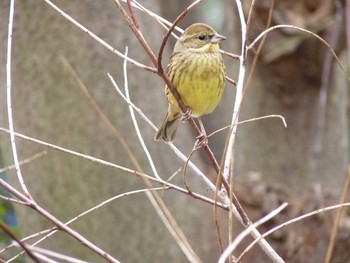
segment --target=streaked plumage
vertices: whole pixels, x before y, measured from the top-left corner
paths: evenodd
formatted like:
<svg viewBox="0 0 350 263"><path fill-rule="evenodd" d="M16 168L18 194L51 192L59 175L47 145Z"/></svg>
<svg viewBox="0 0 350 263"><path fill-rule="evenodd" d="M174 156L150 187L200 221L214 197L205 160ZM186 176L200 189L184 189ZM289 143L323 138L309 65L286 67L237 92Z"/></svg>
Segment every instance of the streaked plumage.
<svg viewBox="0 0 350 263"><path fill-rule="evenodd" d="M190 108L193 117L199 117L205 114L211 113L217 106L223 94L225 78L225 69L219 49L219 44L225 37L217 34L210 26L200 23L196 23L187 28L175 45L173 54L171 56L167 71L169 77L180 96L186 106ZM162 125L155 136L155 140L163 139L164 141L169 142L174 140L179 123L179 119L182 114L176 100L166 85L165 85L165 92L169 102L168 113Z"/></svg>

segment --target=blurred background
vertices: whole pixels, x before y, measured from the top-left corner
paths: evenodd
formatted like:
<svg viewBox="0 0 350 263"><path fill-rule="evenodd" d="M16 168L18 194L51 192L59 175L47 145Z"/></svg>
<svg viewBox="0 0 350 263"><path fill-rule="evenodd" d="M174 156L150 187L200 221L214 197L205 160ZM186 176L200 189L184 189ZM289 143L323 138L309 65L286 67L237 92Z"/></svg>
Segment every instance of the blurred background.
<svg viewBox="0 0 350 263"><path fill-rule="evenodd" d="M256 3L252 15L248 38L248 44L270 25L289 24L310 30L325 39L333 48L341 60L346 72L342 71L327 47L311 35L292 29L278 29L268 34L260 49L257 44L248 54L245 96L241 110L240 121L276 113L284 116L289 127L285 128L279 118L271 118L239 125L236 145L234 189L251 219L258 219L285 201L290 204L286 211L261 229L262 232L289 219L325 206L337 203L348 172L349 146L348 82L346 76L349 59L346 38L350 33L345 13L349 8L349 1L305 0L295 1L283 0L275 1L263 0ZM121 88L124 84L122 68L123 60L102 46L55 11L43 1L15 1L12 58L12 95L15 130L20 133L127 167L135 169L123 146L93 108L62 59L66 59L73 67L99 106L128 143L146 173L151 174L151 169L134 131L126 103L115 91L106 73L111 74ZM38 203L64 222L111 197L129 191L147 187L140 178L22 140L16 139L21 161L45 150L47 154L22 167L22 172L30 192ZM143 193L116 200L72 224L74 229L122 262L187 262L186 258L159 218ZM153 65L117 9L113 1L64 1L55 0L56 4L76 20L122 53L127 45L130 57L147 65ZM160 194L203 262L216 262L220 253L212 207L181 193L167 190ZM269 242L287 262L324 262L335 212L328 212L289 227L268 238ZM221 49L240 55L241 34L235 1L210 1L202 2L180 22L182 29L195 22L206 22L227 38ZM131 99L158 126L164 118L167 107L162 80L156 75L129 64L128 71ZM9 223L4 215L14 212L9 203L0 198L0 219L12 227L21 238L53 226L29 208L15 205L16 220ZM138 116L139 125L162 178L166 179L184 165L166 144L152 141L155 132ZM9 1L0 1L0 62L0 127L8 127L6 103L6 51ZM57 233L40 244L40 246L91 262L103 261L85 247L63 233ZM208 133L230 124L235 96L235 86L226 82L226 90L222 101L214 113L203 119ZM348 262L350 241L349 216L350 210L345 208L336 239L332 262ZM170 1L150 0L140 3L171 22L193 1ZM153 50L157 53L165 31L153 19L141 12L135 11L141 30ZM195 138L187 125L182 123L175 143L186 154L190 154ZM0 168L13 164L8 134L0 133ZM225 130L212 137L208 142L220 162L227 135ZM189 173L188 177L191 189L213 198L205 183ZM246 262L271 262L257 246L248 254ZM237 80L239 61L225 57L228 76ZM192 158L209 176L213 171L205 156L199 152ZM223 236L227 238L227 213L221 210L219 215ZM165 68L175 40L170 39L162 60ZM18 187L15 171L7 171L6 176L10 183ZM183 186L181 172L171 182ZM14 250L1 254L0 259L8 259ZM244 1L247 16L251 1ZM238 222L235 226L236 234L243 230ZM5 246L5 238L0 247Z"/></svg>

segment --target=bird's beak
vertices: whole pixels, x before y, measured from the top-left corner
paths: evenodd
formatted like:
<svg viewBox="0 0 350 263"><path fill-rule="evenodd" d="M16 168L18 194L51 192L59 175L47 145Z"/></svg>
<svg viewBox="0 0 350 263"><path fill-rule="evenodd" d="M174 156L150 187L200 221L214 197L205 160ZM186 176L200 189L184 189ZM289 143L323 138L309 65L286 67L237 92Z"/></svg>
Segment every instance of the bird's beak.
<svg viewBox="0 0 350 263"><path fill-rule="evenodd" d="M211 39L211 42L212 44L219 43L223 40L227 39L227 38L221 35L216 33Z"/></svg>

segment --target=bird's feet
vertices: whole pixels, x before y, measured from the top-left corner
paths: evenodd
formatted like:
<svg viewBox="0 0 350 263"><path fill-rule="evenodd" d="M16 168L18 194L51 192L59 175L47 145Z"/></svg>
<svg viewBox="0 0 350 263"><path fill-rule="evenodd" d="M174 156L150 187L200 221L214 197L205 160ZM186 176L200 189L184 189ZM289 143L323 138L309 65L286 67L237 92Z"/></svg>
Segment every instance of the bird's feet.
<svg viewBox="0 0 350 263"><path fill-rule="evenodd" d="M208 144L208 138L206 134L202 132L201 134L196 137L196 141L194 147L196 149L203 148L201 147L206 147Z"/></svg>
<svg viewBox="0 0 350 263"><path fill-rule="evenodd" d="M192 111L188 106L187 109L185 113L183 113L180 119L182 122L185 122L191 117Z"/></svg>

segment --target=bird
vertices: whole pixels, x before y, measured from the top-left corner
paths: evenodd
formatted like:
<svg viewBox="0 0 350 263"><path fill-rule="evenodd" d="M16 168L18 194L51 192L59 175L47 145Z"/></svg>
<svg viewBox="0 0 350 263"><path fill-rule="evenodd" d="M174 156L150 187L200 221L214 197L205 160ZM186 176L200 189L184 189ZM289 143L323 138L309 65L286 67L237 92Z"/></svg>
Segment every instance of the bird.
<svg viewBox="0 0 350 263"><path fill-rule="evenodd" d="M202 132L204 128L200 117L205 114L208 114L214 111L222 97L225 83L225 66L220 52L219 43L227 38L217 33L213 28L206 24L202 23L195 23L188 27L179 38L176 43L167 68L167 74L173 85L192 117L198 118ZM154 137L155 141L162 140L166 142L172 142L175 138L182 112L174 96L171 92L167 85L165 85L165 92L168 102L168 112L162 124Z"/></svg>

